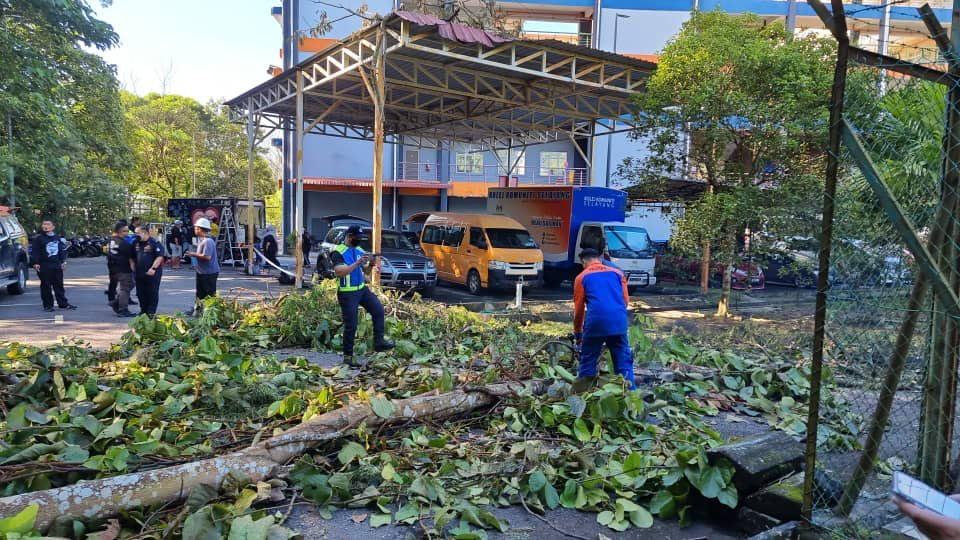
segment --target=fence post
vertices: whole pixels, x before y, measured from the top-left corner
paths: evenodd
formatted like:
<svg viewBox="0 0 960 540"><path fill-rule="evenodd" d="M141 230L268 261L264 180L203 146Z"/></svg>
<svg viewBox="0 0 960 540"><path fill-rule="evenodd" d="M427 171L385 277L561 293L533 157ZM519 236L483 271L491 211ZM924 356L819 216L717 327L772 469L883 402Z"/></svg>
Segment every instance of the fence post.
<svg viewBox="0 0 960 540"><path fill-rule="evenodd" d="M832 22L822 15L827 11L819 0L808 0L809 5L824 19L824 23L831 29L838 43L837 57L830 101L829 137L822 212L820 247L818 266L819 272L816 299L814 331L810 372L810 387L806 435L805 468L801 518L808 523L812 523L813 493L813 482L815 474L822 373L824 350L827 294L835 204L835 199L841 144L841 127L849 51L849 40L847 33L844 9L841 0L832 0Z"/></svg>

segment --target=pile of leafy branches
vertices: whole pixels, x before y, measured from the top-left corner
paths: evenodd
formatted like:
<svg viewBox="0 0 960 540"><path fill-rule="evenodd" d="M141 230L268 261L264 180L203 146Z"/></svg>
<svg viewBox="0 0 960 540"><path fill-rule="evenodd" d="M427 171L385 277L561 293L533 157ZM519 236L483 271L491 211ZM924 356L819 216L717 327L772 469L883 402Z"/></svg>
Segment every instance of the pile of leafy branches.
<svg viewBox="0 0 960 540"><path fill-rule="evenodd" d="M360 425L342 441L324 446L297 462L287 480L249 485L239 477L220 490L198 490L182 507L144 510L123 515L122 526L147 538L180 532L186 539L245 533L249 538L286 535L272 506L292 492L315 503L327 514L335 507L368 507L371 526L415 522L432 535L482 539L485 529L507 529L489 510L491 506L519 504L538 512L563 506L596 512L598 522L615 530L651 526L653 515L689 521L692 498L703 497L734 508L738 501L729 463L708 461L705 450L722 443L720 435L699 419L727 407L767 418L772 426L797 434L806 398L805 372L787 357L773 370L768 359L693 347L679 339L651 340L638 324L630 334L639 363L710 365L714 372L699 379L687 377L657 386L654 392L628 392L617 379L606 375L600 388L579 396L565 395L573 367L570 358L541 352L556 329L514 323L432 303L388 301L388 333L399 343L395 353L377 356L359 375L344 368L322 369L301 357L277 358L268 349L304 345L328 352L339 348L339 311L333 291L320 286L309 293L248 306L224 299L209 300L201 318L138 318L118 346L105 353L70 344L42 349L18 344L3 345L0 439L0 485L4 496L191 460L245 446L277 430L356 401L368 402L380 416L393 413L391 400L434 390L448 391L461 384L540 378L557 379L546 396L524 396L504 402L482 415L375 433ZM60 534L79 535L95 524L72 521L60 526ZM370 334L369 322L362 322L358 346Z"/></svg>

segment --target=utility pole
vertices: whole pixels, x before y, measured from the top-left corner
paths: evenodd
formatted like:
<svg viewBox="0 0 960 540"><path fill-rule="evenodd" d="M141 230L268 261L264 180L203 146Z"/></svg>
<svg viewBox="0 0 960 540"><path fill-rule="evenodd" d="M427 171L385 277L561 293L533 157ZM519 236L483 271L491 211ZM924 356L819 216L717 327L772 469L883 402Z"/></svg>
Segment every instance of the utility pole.
<svg viewBox="0 0 960 540"><path fill-rule="evenodd" d="M6 124L7 144L9 161L8 170L8 202L10 207L13 208L16 206L15 190L15 173L13 163L13 143L12 120L12 115L8 110L6 117Z"/></svg>
<svg viewBox="0 0 960 540"><path fill-rule="evenodd" d="M610 179L611 169L612 149L614 133L616 130L616 120L614 119L611 124L610 132L607 137L606 160L606 170L605 187L610 187L611 184ZM630 18L630 16L621 13L617 13L614 20L613 52L618 54L618 42L617 44L619 22L621 18Z"/></svg>

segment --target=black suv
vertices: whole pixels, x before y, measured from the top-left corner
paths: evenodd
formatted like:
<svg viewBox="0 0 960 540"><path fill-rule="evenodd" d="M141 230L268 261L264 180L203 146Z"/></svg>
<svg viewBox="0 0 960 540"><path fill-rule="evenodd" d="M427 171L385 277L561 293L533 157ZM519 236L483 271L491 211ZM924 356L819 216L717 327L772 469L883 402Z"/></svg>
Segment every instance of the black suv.
<svg viewBox="0 0 960 540"><path fill-rule="evenodd" d="M0 206L0 287L5 286L9 294L23 294L26 289L28 277L28 243L26 234L16 217L10 212L9 208Z"/></svg>

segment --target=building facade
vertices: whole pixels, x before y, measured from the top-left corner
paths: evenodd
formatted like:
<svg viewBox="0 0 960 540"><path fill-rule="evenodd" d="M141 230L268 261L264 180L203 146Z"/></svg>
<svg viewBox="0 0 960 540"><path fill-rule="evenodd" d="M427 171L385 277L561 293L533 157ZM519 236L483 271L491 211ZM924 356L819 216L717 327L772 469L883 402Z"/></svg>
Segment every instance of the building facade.
<svg viewBox="0 0 960 540"><path fill-rule="evenodd" d="M428 211L485 212L487 189L504 181L514 184L586 184L622 187L627 181L617 175L617 167L627 156L640 156L645 151L643 141L631 140L626 133L586 139L546 143L519 150L489 152L463 144L435 149L406 144L387 144L383 155L384 171L383 218L386 227L401 229L409 215ZM732 13L755 13L769 20L783 19L795 32L826 32L811 8L803 1L751 0L499 0L499 7L507 21L524 39L553 39L592 47L652 61L695 10L722 10ZM370 219L372 204L372 142L309 134L303 139L304 225L316 239L326 232L323 216L349 214ZM364 20L355 15L308 0L284 0L282 6L273 7L273 16L282 24L282 66L286 70L360 28ZM859 44L892 55L890 34L922 30L922 23L915 17L915 6L924 3L920 0L880 4L876 6L864 5L851 6L857 15L849 20L851 29L859 32ZM291 129L286 130L282 142L284 161L283 197L284 235L292 231L294 201L294 158L297 154ZM370 11L383 14L404 7L401 0L365 0ZM951 4L938 0L931 3L940 21L949 26ZM322 37L312 37L323 8L334 23Z"/></svg>

